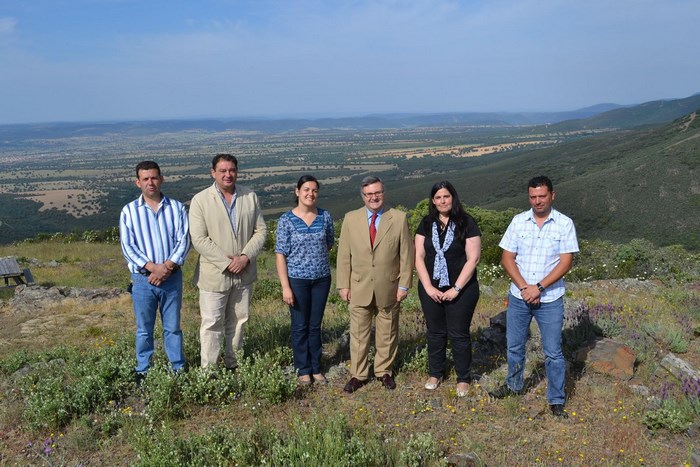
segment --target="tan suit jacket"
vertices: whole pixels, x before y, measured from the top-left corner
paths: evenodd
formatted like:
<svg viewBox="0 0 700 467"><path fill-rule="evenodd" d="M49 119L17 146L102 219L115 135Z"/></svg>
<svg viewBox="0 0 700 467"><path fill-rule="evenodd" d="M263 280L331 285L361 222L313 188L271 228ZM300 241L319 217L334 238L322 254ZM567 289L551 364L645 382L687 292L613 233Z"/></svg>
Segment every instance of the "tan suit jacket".
<svg viewBox="0 0 700 467"><path fill-rule="evenodd" d="M236 284L245 285L252 284L257 278L256 258L264 246L266 235L266 227L257 196L252 190L236 184L236 233L234 234L227 210L214 184L208 188L196 194L191 201L189 214L190 232L192 244L200 255L195 273L194 281L200 289L212 292L228 291ZM232 260L227 256L237 256L243 254L249 258L250 263L240 275L234 275L226 269Z"/></svg>
<svg viewBox="0 0 700 467"><path fill-rule="evenodd" d="M375 297L377 306L381 308L390 306L396 302L397 290L399 286L410 288L412 284L412 274L414 262L413 241L410 234L405 213L392 208L386 209L382 214L373 249L370 244L367 209L363 207L346 214L342 226L337 257L337 288L350 288L352 305L368 306Z"/></svg>

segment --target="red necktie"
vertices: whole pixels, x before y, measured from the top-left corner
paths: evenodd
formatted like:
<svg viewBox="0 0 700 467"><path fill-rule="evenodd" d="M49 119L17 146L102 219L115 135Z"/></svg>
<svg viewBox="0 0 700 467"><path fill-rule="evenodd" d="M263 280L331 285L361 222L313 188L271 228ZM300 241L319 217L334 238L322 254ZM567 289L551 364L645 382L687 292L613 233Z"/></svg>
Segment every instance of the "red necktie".
<svg viewBox="0 0 700 467"><path fill-rule="evenodd" d="M373 213L371 217L369 228L369 233L371 245L372 249L374 247L374 243L377 231L376 228L375 222L377 218L377 213Z"/></svg>

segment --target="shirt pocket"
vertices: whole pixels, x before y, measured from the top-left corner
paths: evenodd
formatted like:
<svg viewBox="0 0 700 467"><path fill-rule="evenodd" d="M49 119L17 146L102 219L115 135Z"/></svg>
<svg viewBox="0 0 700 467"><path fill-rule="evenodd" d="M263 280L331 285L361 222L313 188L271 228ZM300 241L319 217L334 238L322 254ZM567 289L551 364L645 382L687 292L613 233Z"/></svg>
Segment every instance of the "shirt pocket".
<svg viewBox="0 0 700 467"><path fill-rule="evenodd" d="M530 232L522 232L518 234L517 241L517 251L529 251L535 248L537 244L538 237L536 233Z"/></svg>
<svg viewBox="0 0 700 467"><path fill-rule="evenodd" d="M559 254L561 247L561 243L562 239L560 234L557 232L552 232L545 235L543 240L543 244L547 251L553 254Z"/></svg>

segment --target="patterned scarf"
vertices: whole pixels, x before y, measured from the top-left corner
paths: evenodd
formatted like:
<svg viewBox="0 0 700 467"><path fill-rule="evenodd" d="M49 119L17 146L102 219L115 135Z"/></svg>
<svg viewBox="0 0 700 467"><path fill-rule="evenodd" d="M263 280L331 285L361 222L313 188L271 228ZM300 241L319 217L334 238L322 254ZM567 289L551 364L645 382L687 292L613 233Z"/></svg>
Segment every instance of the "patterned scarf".
<svg viewBox="0 0 700 467"><path fill-rule="evenodd" d="M433 221L432 230L432 243L436 252L436 255L434 263L433 279L439 279L439 287L444 287L450 285L447 265L444 253L450 246L454 238L455 225L451 222L448 223L445 239L442 248L439 244L438 223Z"/></svg>

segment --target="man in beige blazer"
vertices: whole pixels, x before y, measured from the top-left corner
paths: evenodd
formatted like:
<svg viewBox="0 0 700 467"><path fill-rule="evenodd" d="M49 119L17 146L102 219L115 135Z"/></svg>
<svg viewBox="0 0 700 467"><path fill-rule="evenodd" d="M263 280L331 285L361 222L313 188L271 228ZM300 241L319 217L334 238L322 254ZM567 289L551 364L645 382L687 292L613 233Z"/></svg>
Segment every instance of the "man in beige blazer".
<svg viewBox="0 0 700 467"><path fill-rule="evenodd" d="M362 180L361 192L364 202L364 207L346 214L342 225L337 258L337 285L341 298L350 303L350 328L351 378L344 388L345 392L352 393L367 383L369 378L368 356L372 318L376 317L374 376L388 389L395 389L396 385L392 372L392 366L398 350L398 326L400 305L412 283L412 275L414 260L413 242L409 230L405 213L392 208L386 209L384 203L384 184L378 177L370 176Z"/></svg>
<svg viewBox="0 0 700 467"><path fill-rule="evenodd" d="M249 316L249 306L252 284L257 278L256 257L263 248L266 236L266 227L256 193L247 188L236 184L238 173L237 159L229 154L218 154L213 158L211 172L214 181L213 185L196 194L191 201L189 219L192 244L200 255L195 273L195 281L200 290L200 315L201 366L206 367L217 364L223 339L225 345L224 364L227 369L236 369L235 351L242 345L242 329Z"/></svg>

